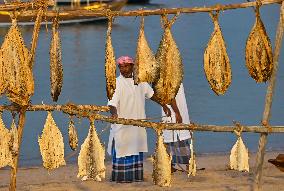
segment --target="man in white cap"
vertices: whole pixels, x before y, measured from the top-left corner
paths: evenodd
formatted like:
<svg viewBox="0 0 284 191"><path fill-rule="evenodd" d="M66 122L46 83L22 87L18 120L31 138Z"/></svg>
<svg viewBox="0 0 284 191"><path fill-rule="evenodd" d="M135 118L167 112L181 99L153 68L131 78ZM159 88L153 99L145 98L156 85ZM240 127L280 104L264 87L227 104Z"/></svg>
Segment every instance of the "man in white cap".
<svg viewBox="0 0 284 191"><path fill-rule="evenodd" d="M148 152L147 141L147 136L145 128L131 125L113 124L111 126L108 147L108 153L112 155L112 176L110 180L121 183L125 183L143 181L143 152ZM117 63L120 70L120 76L116 78L116 89L112 99L108 103L112 117L116 118L135 119L146 119L145 110L145 99L153 99L154 92L148 83L144 82L134 86L133 73L133 68L134 62L132 58L128 56L123 56L117 59ZM165 106L163 106L167 115L170 116L170 110Z"/></svg>

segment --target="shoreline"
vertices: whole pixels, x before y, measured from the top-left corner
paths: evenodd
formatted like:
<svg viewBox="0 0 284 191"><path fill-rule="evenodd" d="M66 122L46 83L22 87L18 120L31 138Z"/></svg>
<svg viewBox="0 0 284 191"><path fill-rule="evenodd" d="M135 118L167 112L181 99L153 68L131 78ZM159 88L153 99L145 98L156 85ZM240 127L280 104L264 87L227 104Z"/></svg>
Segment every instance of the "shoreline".
<svg viewBox="0 0 284 191"><path fill-rule="evenodd" d="M144 182L125 184L119 184L109 181L111 170L111 161L106 161L106 179L101 182L89 181L82 181L76 177L77 175L78 168L76 164L68 164L53 171L49 172L41 166L20 167L17 176L17 190L30 191L48 190L49 191L60 191L105 190L202 190L207 191L216 190L249 190L253 179L253 166L255 162L256 153L249 153L250 157L250 172L240 172L232 170L228 170L229 154L224 153L222 154L214 153L216 154L207 154L197 155L197 169L204 168L206 170L198 170L195 177L191 176L188 178L186 173L178 171L173 174L172 179L172 186L168 188L157 186L153 184L151 176L152 172L152 168L151 159L148 158L144 160ZM284 188L284 173L280 171L273 165L267 162L268 159L276 157L279 153L283 153L283 151L278 152L267 152L265 156L263 171L263 191L268 190L279 191ZM0 191L7 190L9 185L10 169L6 168L7 169L0 169Z"/></svg>

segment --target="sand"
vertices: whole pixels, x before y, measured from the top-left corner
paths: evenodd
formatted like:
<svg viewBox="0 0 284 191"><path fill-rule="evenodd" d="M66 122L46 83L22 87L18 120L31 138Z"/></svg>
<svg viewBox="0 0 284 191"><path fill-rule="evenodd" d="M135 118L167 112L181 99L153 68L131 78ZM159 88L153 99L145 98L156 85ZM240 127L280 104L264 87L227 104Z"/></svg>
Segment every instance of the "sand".
<svg viewBox="0 0 284 191"><path fill-rule="evenodd" d="M144 164L144 175L145 181L138 183L121 184L110 182L111 163L107 162L107 177L103 182L87 181L82 181L76 177L77 173L77 166L74 164L69 164L56 170L49 172L41 167L19 168L17 176L17 190L24 191L93 191L102 190L104 191L117 190L176 190L221 191L245 191L250 190L250 187L253 180L253 165L255 162L255 153L250 153L250 172L241 172L230 170L228 170L229 154L204 154L197 157L197 169L204 168L206 170L198 170L196 176L188 178L186 173L178 171L173 174L173 179L172 186L168 188L164 188L154 185L153 185L151 176L152 170L152 165L151 160L147 159ZM284 173L280 171L274 166L266 161L269 159L274 158L278 155L278 152L270 152L265 155L265 159L263 171L263 191L284 191ZM10 174L9 168L5 169L0 169L0 191L8 190Z"/></svg>

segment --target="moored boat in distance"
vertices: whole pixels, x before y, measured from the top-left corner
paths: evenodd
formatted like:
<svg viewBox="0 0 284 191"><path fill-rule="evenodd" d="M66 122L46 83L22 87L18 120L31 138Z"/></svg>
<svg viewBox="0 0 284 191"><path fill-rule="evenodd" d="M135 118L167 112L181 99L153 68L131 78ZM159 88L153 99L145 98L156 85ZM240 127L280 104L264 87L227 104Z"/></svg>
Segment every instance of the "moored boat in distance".
<svg viewBox="0 0 284 191"><path fill-rule="evenodd" d="M49 13L53 13L58 10L58 16L60 24L77 23L85 22L89 22L106 19L106 17L97 16L85 14L71 14L77 11L84 13L94 12L98 13L104 11L108 9L112 11L120 11L127 2L127 0L114 0L112 1L89 1L85 3L83 1L78 4L72 4L67 5L67 3L63 4L58 3L57 6L47 10L43 20L42 24L51 24L54 16L49 16ZM33 25L36 18L36 12L32 10L27 10L17 17L18 25ZM11 25L11 20L9 11L0 11L0 26L7 26Z"/></svg>
<svg viewBox="0 0 284 191"><path fill-rule="evenodd" d="M128 0L127 3L132 4L145 4L150 2L150 0Z"/></svg>

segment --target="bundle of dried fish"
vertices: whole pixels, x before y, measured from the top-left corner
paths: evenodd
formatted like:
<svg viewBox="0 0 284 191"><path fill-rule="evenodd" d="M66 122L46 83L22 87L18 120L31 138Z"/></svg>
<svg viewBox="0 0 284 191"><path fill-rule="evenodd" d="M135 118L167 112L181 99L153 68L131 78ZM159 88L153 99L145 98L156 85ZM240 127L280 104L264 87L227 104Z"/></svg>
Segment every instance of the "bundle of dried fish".
<svg viewBox="0 0 284 191"><path fill-rule="evenodd" d="M25 46L24 41L20 32L17 25L17 21L14 19L12 19L12 25L7 34L1 47L1 53L2 55L4 79L6 83L7 87L7 96L11 101L20 105L28 105L30 98L34 92L34 83L32 69L29 65L29 51Z"/></svg>
<svg viewBox="0 0 284 191"><path fill-rule="evenodd" d="M159 129L157 132L157 140L154 158L153 167L153 172L152 176L154 184L161 186L167 186L167 187L171 185L171 157L167 152L166 148L164 144L163 138Z"/></svg>
<svg viewBox="0 0 284 191"><path fill-rule="evenodd" d="M229 58L226 51L226 47L218 21L218 14L219 13L215 14L210 13L210 15L213 21L214 25L214 30L204 53L204 69L206 76L207 79L210 85L212 90L218 95L221 95L225 93L231 83L231 79L232 77L230 63Z"/></svg>
<svg viewBox="0 0 284 191"><path fill-rule="evenodd" d="M107 96L109 100L111 99L113 95L116 88L116 66L114 52L112 44L111 35L112 26L113 18L109 18L108 25L106 41L105 54L105 68L106 86Z"/></svg>
<svg viewBox="0 0 284 191"><path fill-rule="evenodd" d="M156 59L160 68L159 72L159 76L158 80L153 83L153 88L155 93L154 95L158 102L164 104L168 104L172 102L176 95L178 91L183 78L183 68L182 59L180 53L176 44L172 36L170 29L177 16L177 15L171 20L173 21L168 21L167 17L163 14L162 18L164 21L164 33L158 49L156 55Z"/></svg>
<svg viewBox="0 0 284 191"><path fill-rule="evenodd" d="M68 130L69 140L69 144L72 150L76 150L76 149L78 145L78 138L76 129L74 125L74 122L72 117L70 117L70 120Z"/></svg>
<svg viewBox="0 0 284 191"><path fill-rule="evenodd" d="M57 168L62 165L66 165L64 158L64 144L62 135L55 122L52 116L51 112L48 112L47 118L44 127L41 137L38 138L38 140L43 161L43 165L46 169L51 170Z"/></svg>
<svg viewBox="0 0 284 191"><path fill-rule="evenodd" d="M105 156L105 150L103 146L100 141L95 128L93 119L90 122L90 127L88 135L84 142L81 146L81 149L78 157L78 161L79 171L77 177L83 177L82 180L92 179L96 181L100 181L105 178L105 171L106 169L104 164Z"/></svg>
<svg viewBox="0 0 284 191"><path fill-rule="evenodd" d="M194 140L192 132L191 134L191 141L190 148L191 156L189 161L188 176L189 177L190 175L195 176L196 174L196 158L194 150L194 146L193 142Z"/></svg>
<svg viewBox="0 0 284 191"><path fill-rule="evenodd" d="M60 35L58 29L58 24L59 26L58 20L56 17L53 21L52 30L52 37L50 49L50 72L51 92L52 100L56 102L58 100L58 96L60 95L63 82L63 68L62 64L61 47Z"/></svg>
<svg viewBox="0 0 284 191"><path fill-rule="evenodd" d="M262 82L266 82L270 77L272 73L273 67L273 60L272 49L270 41L265 29L264 25L261 20L259 11L259 7L257 5L256 10L256 20L254 25L250 33L246 43L246 50L245 54L246 62L246 66L249 72L249 73L254 80L259 83Z"/></svg>
<svg viewBox="0 0 284 191"><path fill-rule="evenodd" d="M240 171L245 171L249 172L249 161L248 150L244 144L244 143L241 137L241 132L237 132L235 131L236 135L237 133L238 138L237 142L236 142L231 151L230 158L230 169L232 169Z"/></svg>
<svg viewBox="0 0 284 191"><path fill-rule="evenodd" d="M137 46L136 54L136 58L134 66L134 83L137 84L141 82L146 82L151 83L157 80L159 73L159 66L152 51L149 46L144 32L144 17L142 17L141 20L141 26L138 39Z"/></svg>
<svg viewBox="0 0 284 191"><path fill-rule="evenodd" d="M6 128L4 123L2 119L2 113L0 116L0 151L0 168L7 166L7 165L12 166L13 166L12 154L10 150L10 145L11 135L8 129Z"/></svg>

